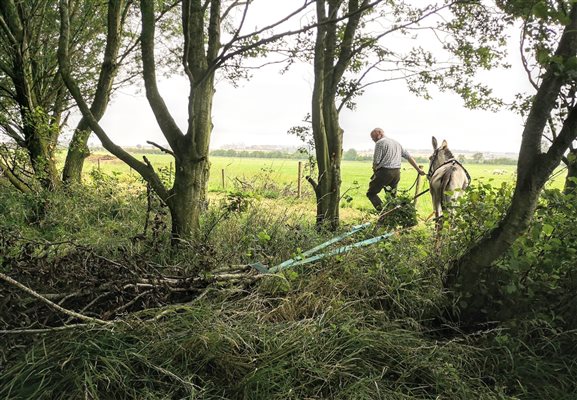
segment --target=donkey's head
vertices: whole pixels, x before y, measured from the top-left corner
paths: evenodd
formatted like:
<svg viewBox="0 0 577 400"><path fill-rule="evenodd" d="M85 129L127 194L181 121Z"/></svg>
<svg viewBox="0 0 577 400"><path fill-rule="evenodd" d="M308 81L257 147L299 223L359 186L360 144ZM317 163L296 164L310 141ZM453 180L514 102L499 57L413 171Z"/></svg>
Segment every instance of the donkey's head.
<svg viewBox="0 0 577 400"><path fill-rule="evenodd" d="M429 171L429 177L433 172L447 161L454 158L453 154L448 148L447 142L448 141L444 140L439 147L437 140L433 135L432 139L433 153L429 158L430 162Z"/></svg>

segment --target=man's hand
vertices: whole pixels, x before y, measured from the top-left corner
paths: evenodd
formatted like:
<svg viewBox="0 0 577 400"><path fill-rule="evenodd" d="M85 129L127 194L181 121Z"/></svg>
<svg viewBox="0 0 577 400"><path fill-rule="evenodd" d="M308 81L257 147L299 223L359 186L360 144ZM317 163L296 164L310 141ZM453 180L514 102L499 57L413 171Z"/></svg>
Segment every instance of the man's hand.
<svg viewBox="0 0 577 400"><path fill-rule="evenodd" d="M422 168L418 168L417 171L419 174L419 175L423 176L427 174L426 173Z"/></svg>

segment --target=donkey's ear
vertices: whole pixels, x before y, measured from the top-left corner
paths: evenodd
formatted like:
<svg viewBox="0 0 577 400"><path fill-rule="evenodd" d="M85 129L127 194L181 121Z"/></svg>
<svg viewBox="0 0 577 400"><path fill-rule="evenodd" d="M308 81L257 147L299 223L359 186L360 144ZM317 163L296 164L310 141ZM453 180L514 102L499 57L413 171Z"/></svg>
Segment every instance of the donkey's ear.
<svg viewBox="0 0 577 400"><path fill-rule="evenodd" d="M442 145L441 143L441 148L443 149L447 148L448 144L446 140L443 140Z"/></svg>
<svg viewBox="0 0 577 400"><path fill-rule="evenodd" d="M434 150L438 149L437 148L437 144L438 144L437 140L433 135L432 140L432 145Z"/></svg>

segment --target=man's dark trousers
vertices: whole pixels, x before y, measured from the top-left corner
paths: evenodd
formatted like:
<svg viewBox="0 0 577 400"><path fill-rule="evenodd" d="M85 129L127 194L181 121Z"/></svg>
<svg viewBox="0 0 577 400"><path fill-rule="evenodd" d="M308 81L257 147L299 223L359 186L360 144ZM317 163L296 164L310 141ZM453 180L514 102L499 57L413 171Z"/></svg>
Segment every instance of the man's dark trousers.
<svg viewBox="0 0 577 400"><path fill-rule="evenodd" d="M370 181L367 196L373 205L378 211L382 211L382 202L378 195L379 192L384 188L391 191L395 196L397 186L400 179L400 168L391 169L387 168L379 168L374 173Z"/></svg>

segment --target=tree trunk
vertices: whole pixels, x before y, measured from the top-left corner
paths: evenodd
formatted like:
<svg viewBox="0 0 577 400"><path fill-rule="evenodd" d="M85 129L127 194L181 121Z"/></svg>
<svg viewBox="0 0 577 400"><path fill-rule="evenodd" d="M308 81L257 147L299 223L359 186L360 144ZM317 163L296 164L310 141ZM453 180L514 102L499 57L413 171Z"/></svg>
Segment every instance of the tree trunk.
<svg viewBox="0 0 577 400"><path fill-rule="evenodd" d="M466 311L462 310L464 319L478 319L479 311L485 308L487 302L499 294L499 286L503 282L498 282L489 266L506 252L514 242L527 228L537 205L542 186L537 183L535 178L530 171L520 174L512 200L507 213L495 229L491 231L489 235L478 242L452 266L448 273L445 286L457 292L457 295L465 305Z"/></svg>
<svg viewBox="0 0 577 400"><path fill-rule="evenodd" d="M462 256L450 269L447 276L446 286L467 305L461 311L462 319L473 321L477 321L482 314L481 310L486 309L489 304L505 304L507 300L502 294L501 287L508 283L497 276L495 270L490 268L491 264L504 254L509 249L516 239L526 231L538 204L539 196L545 184L555 169L560 164L563 154L577 135L577 108L572 108L566 119L562 130L547 153L533 154L521 151L518 164L518 176L515 191L507 213L496 228L491 231L489 235L477 243ZM525 130L530 131L533 127L528 121Z"/></svg>
<svg viewBox="0 0 577 400"><path fill-rule="evenodd" d="M319 173L318 184L314 185L317 203L317 214L316 221L319 228L337 229L339 225L339 214L341 175L342 145L343 131L339 124L339 108L336 104L336 100L340 82L354 55L353 43L362 13L358 10L368 7L368 1L349 0L348 5L348 17L343 31L336 20L339 11L345 2L320 0L316 2L317 19L321 23L317 28L314 53L314 73L315 79L312 100L312 110L311 115L314 141Z"/></svg>
<svg viewBox="0 0 577 400"><path fill-rule="evenodd" d="M61 186L61 182L54 156L54 144L50 142L50 136L47 132L43 132L44 127L35 126L35 122L28 122L25 127L26 146L35 176L42 187L48 190L55 190ZM34 116L30 116L26 110L23 114L23 120L30 119L34 120Z"/></svg>
<svg viewBox="0 0 577 400"><path fill-rule="evenodd" d="M462 307L460 316L464 319L473 321L477 320L489 304L501 304L504 299L500 288L510 282L503 281L495 275L497 271L490 269L492 263L504 255L516 239L526 231L538 202L539 196L548 178L560 162L563 155L577 135L577 108L569 109L561 131L545 154L541 149L541 142L543 131L550 116L551 111L567 78L557 72L556 64L552 63L545 74L535 97L524 128L517 169L517 181L514 194L507 213L498 226L476 244L451 266L448 272L446 285L455 297L461 300ZM574 57L577 52L577 5L573 4L571 11L571 24L567 25L560 40L555 55L563 59Z"/></svg>
<svg viewBox="0 0 577 400"><path fill-rule="evenodd" d="M95 119L99 121L104 114L108 105L113 83L118 70L118 64L117 60L120 47L123 25L123 16L126 11L127 3L123 0L109 1L107 13L107 38L104 56L100 71L99 78L97 86L92 103L91 111ZM65 183L80 183L85 159L90 153L87 144L91 131L87 120L84 116L79 122L75 130L70 144L65 163L62 178Z"/></svg>
<svg viewBox="0 0 577 400"><path fill-rule="evenodd" d="M338 229L340 218L339 211L341 178L342 140L343 132L339 125L337 111L331 96L313 100L314 104L322 103L320 110L312 114L313 128L313 133L315 137L315 147L318 166L318 183L315 189L317 208L316 223L319 228L326 229L333 231ZM318 115L319 111L323 116Z"/></svg>
<svg viewBox="0 0 577 400"><path fill-rule="evenodd" d="M207 159L198 161L180 162L176 160L175 179L171 194L167 201L171 216L172 226L171 231L173 244L177 244L180 240L185 239L195 238L198 234L200 230L200 217L206 206L206 190L209 174L209 163Z"/></svg>
<svg viewBox="0 0 577 400"><path fill-rule="evenodd" d="M71 141L69 147L63 170L62 177L63 181L67 184L74 183L80 183L85 159L90 155L90 153L87 142L91 132L87 125L83 126L80 123L75 130Z"/></svg>

